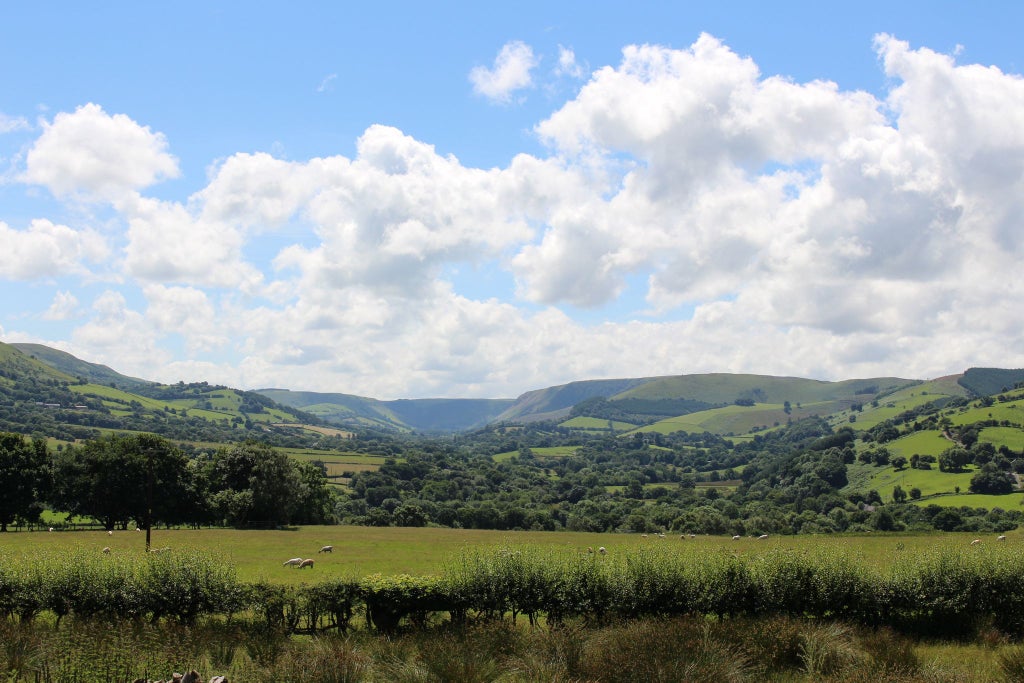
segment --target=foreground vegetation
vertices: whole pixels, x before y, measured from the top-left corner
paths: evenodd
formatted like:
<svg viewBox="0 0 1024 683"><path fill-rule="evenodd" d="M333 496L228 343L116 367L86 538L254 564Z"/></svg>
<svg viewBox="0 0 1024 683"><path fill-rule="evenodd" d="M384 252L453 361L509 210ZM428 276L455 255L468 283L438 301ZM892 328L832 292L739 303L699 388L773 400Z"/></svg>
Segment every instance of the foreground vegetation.
<svg viewBox="0 0 1024 683"><path fill-rule="evenodd" d="M0 553L0 669L9 681L129 680L191 669L244 681L572 681L933 681L1022 680L1020 636L1024 635L1024 548L1002 544L910 552L898 544L886 569L861 563L857 552L766 550L758 553L704 552L654 545L608 554L529 546L480 549L459 554L434 576L373 575L295 585L238 580L233 567L209 555L182 549L160 554L112 555L76 550L65 553Z"/></svg>
<svg viewBox="0 0 1024 683"><path fill-rule="evenodd" d="M296 639L245 620L203 622L190 626L81 620L55 631L49 624L0 622L0 668L10 683L80 681L130 682L140 675L152 679L195 668L206 676L226 675L229 680L256 683L299 681L307 683L538 682L575 681L635 683L641 681L702 683L778 682L967 683L1023 680L1020 663L1024 653L1020 647L991 634L972 643L928 644L886 629L872 629L836 622L816 622L779 616L712 621L694 617L631 620L595 628L575 623L547 630L502 622L486 622L462 626L445 625L383 638L364 631Z"/></svg>

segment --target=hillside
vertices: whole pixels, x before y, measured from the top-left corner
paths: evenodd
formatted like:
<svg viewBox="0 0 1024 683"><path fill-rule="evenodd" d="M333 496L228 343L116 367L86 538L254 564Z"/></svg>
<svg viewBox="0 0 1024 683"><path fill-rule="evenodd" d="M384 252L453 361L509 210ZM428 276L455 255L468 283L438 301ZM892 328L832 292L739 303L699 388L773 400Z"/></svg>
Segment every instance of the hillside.
<svg viewBox="0 0 1024 683"><path fill-rule="evenodd" d="M14 343L9 345L33 358L40 360L45 364L67 375L97 384L104 384L114 387L131 390L154 383L148 381L123 375L113 370L107 366L86 362L68 353L39 344L23 343Z"/></svg>
<svg viewBox="0 0 1024 683"><path fill-rule="evenodd" d="M146 431L183 441L224 443L240 441L253 436L299 445L323 437L291 425L320 422L316 419L293 408L279 405L258 394L205 383L161 385L124 376L106 367L84 362L62 352L29 344L30 356L14 345L0 343L0 430L68 441L95 437L107 431Z"/></svg>
<svg viewBox="0 0 1024 683"><path fill-rule="evenodd" d="M403 399L387 401L346 394L293 391L285 389L262 389L257 392L281 404L297 408L331 423L355 429L368 427L387 430L427 432L454 432L475 428L492 422L514 402L509 399Z"/></svg>

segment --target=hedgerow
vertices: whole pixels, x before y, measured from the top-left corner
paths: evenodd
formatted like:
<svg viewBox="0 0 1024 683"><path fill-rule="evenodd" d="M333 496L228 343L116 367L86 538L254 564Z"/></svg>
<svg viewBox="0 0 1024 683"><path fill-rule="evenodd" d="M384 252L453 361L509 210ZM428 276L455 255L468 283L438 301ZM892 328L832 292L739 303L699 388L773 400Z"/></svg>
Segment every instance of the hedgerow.
<svg viewBox="0 0 1024 683"><path fill-rule="evenodd" d="M573 620L599 625L640 618L673 618L690 615L725 618L787 617L891 627L907 633L958 637L990 627L1016 638L1024 634L1024 549L1003 547L947 549L899 556L888 570L868 568L853 555L832 551L778 551L749 556L720 551L701 554L660 547L606 555L525 547L469 551L451 563L440 576L375 575L293 586L239 582L231 567L209 557L184 551L139 557L78 552L20 557L0 554L0 615L28 624L44 612L62 618L139 619L193 623L205 615L230 619L237 615L278 633L311 633L349 630L358 614L365 614L367 628L381 632L422 628L438 620L456 623L514 621L523 614L531 623L563 624Z"/></svg>

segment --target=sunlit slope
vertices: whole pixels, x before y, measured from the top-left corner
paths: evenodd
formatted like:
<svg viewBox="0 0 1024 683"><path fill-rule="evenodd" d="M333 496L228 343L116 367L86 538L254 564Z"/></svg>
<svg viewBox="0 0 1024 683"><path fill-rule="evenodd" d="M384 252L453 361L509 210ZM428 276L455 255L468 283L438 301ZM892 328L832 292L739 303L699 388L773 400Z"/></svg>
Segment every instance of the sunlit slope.
<svg viewBox="0 0 1024 683"><path fill-rule="evenodd" d="M686 397L719 404L747 398L759 403L813 403L838 400L871 400L875 395L920 382L913 380L889 377L847 380L838 382L831 382L801 378L743 374L711 373L655 378L616 395L611 399L638 398L652 399Z"/></svg>
<svg viewBox="0 0 1024 683"><path fill-rule="evenodd" d="M109 385L131 390L142 386L154 384L148 381L123 375L104 365L84 361L66 352L39 344L25 343L16 343L10 345L25 354L42 362L48 366L61 372L71 378L78 378L92 383Z"/></svg>
<svg viewBox="0 0 1024 683"><path fill-rule="evenodd" d="M680 431L691 433L707 432L725 436L741 435L768 429L811 416L827 417L849 404L843 401L826 401L809 404L791 404L788 414L784 404L770 404L758 403L752 406L731 405L661 420L633 431L637 432L655 432L665 434Z"/></svg>
<svg viewBox="0 0 1024 683"><path fill-rule="evenodd" d="M906 386L895 391L875 398L865 397L871 400L861 403L861 409L856 411L847 409L836 414L833 420L835 427L848 422L850 416L854 416L857 430L868 429L882 422L919 406L936 401L967 397L970 392L957 382L961 375L953 375Z"/></svg>

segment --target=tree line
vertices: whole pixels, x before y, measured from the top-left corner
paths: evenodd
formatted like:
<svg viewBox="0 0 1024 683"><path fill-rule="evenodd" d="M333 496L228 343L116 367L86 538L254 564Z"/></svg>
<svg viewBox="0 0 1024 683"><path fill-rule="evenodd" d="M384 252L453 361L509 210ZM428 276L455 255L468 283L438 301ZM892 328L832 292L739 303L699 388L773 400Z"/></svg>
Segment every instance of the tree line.
<svg viewBox="0 0 1024 683"><path fill-rule="evenodd" d="M322 467L288 458L265 443L250 440L190 458L167 439L153 434L112 434L52 452L41 439L30 440L16 433L0 433L0 528L4 532L10 524L38 522L45 508L72 517L93 518L107 529L127 529L131 526L224 524L237 527L327 523L333 519L333 499Z"/></svg>

